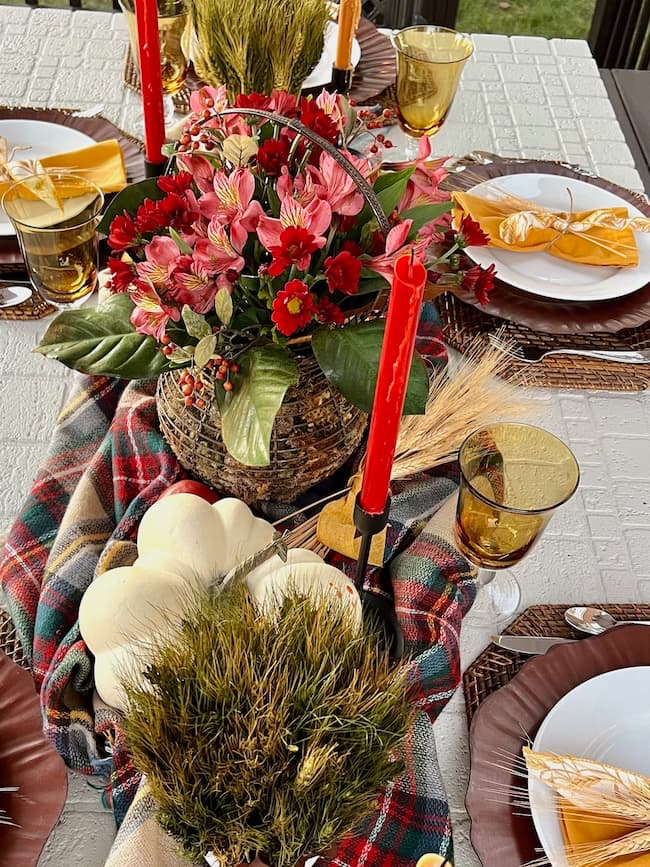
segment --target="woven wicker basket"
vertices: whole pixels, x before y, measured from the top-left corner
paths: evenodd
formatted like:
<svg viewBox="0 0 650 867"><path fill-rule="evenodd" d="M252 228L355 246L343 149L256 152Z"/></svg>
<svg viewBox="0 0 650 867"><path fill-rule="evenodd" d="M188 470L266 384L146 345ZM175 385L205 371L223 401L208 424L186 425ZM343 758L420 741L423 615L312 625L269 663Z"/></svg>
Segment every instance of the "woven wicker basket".
<svg viewBox="0 0 650 867"><path fill-rule="evenodd" d="M360 445L367 423L367 415L347 402L328 382L309 348L296 355L299 365L299 381L287 393L275 421L272 433L269 467L253 468L241 464L228 453L221 437L220 415L214 394L215 382L206 368L201 377L206 383L202 396L208 405L202 410L185 407L179 383L180 371L167 372L159 377L157 391L157 404L161 430L182 465L195 476L221 492L236 496L252 506L266 501L291 502L315 484L327 478L343 465ZM321 147L349 174L366 200L384 237L388 234L390 224L374 191L355 166L329 142L299 122L264 110L237 107L223 110L222 115L247 115L266 118L289 128Z"/></svg>
<svg viewBox="0 0 650 867"><path fill-rule="evenodd" d="M229 455L221 437L220 415L214 392L214 383L204 371L203 377L207 382L202 394L207 403L204 410L186 407L179 382L180 372L165 373L158 379L157 402L161 431L183 466L195 476L221 492L238 497L250 505L256 505L263 501L290 502L318 482L330 476L350 457L361 443L367 422L367 415L350 404L329 384L312 354L308 353L298 359L299 377L297 384L288 390L274 424L271 440L271 461L269 466L260 468L244 466Z"/></svg>

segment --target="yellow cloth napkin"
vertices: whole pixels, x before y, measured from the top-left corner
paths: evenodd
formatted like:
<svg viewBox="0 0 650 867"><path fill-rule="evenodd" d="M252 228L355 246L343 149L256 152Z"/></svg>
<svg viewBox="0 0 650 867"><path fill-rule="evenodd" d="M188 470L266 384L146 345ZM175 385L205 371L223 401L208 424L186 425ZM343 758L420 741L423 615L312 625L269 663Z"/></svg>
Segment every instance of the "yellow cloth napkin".
<svg viewBox="0 0 650 867"><path fill-rule="evenodd" d="M523 753L529 776L549 787L557 794L557 812L565 842L567 863L572 867L650 867L650 779L630 771L586 759L566 755L539 753L524 747ZM548 852L550 856L560 853Z"/></svg>
<svg viewBox="0 0 650 867"><path fill-rule="evenodd" d="M634 232L631 228L613 229L593 225L586 234L578 235L569 233L563 234L552 228L541 229L529 228L525 241L511 244L502 240L500 233L503 222L509 215L502 201L490 200L464 192L451 193L456 206L453 212L455 226L459 226L463 216L468 215L477 222L490 238L490 246L517 252L534 252L545 251L557 257L580 264L622 267L637 266L639 260ZM626 207L607 209L614 217L624 219L630 216ZM584 211L571 214L571 222L583 220L594 212ZM510 214L519 209L518 205Z"/></svg>
<svg viewBox="0 0 650 867"><path fill-rule="evenodd" d="M632 831L629 824L606 818L602 814L586 812L577 817L573 813L574 809L568 801L560 799L560 817L564 839L567 847L585 846L593 851L594 845L611 840L618 840ZM650 867L650 852L632 855L626 855L607 861L607 867Z"/></svg>
<svg viewBox="0 0 650 867"><path fill-rule="evenodd" d="M42 158L40 162L44 169L59 169L67 173L76 174L96 184L106 193L118 192L126 185L127 181L123 152L119 143L115 138L78 150ZM29 160L29 151L20 151L16 156L16 161ZM10 185L8 182L0 181L0 198Z"/></svg>

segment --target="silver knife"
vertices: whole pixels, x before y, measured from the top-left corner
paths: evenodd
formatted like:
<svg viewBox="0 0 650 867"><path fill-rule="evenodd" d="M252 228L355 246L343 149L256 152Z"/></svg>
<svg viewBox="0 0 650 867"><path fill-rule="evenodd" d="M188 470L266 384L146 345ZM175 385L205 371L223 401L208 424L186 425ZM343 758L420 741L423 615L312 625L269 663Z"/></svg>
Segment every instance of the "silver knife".
<svg viewBox="0 0 650 867"><path fill-rule="evenodd" d="M492 642L502 648L519 653L527 655L542 655L550 648L554 646L575 643L574 639L559 638L551 637L525 636L505 635L496 635L491 637Z"/></svg>

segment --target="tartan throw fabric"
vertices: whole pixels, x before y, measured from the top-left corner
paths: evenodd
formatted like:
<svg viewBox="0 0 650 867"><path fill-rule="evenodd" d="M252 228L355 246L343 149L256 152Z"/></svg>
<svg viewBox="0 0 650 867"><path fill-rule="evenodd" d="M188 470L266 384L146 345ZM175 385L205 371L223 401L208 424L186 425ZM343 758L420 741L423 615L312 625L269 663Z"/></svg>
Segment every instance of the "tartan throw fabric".
<svg viewBox="0 0 650 867"><path fill-rule="evenodd" d="M58 423L49 458L37 476L32 492L9 534L0 571L3 588L40 691L45 731L69 766L83 773L109 775L117 824L121 824L141 781L129 758L118 713L93 701L92 659L78 633L77 612L84 591L99 571L134 561L136 529L143 514L167 486L185 475L158 431L153 382L124 384L106 378L86 378ZM475 592L470 567L449 542L453 502L438 507L456 490L452 472L432 478L422 476L396 486L387 545L392 555L391 571L397 611L409 649L415 655L411 665L412 696L418 711L406 749L407 774L393 782L380 798L377 813L354 834L343 841L330 862L338 867L410 867L424 852L452 853L450 820L435 758L432 724L460 680L459 637L461 619L472 604Z"/></svg>

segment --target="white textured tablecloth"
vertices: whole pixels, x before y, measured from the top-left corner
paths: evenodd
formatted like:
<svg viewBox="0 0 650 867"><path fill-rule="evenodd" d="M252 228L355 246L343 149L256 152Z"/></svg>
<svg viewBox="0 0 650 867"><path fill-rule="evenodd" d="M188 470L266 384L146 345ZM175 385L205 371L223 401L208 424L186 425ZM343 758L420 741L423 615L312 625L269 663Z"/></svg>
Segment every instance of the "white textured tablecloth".
<svg viewBox="0 0 650 867"><path fill-rule="evenodd" d="M582 469L580 490L553 520L537 549L515 572L523 591L523 604L601 601L621 602L650 601L650 394L537 390L528 392L539 408L538 423L559 435L573 448ZM583 41L480 35L474 37L476 52L466 67L458 96L446 125L434 141L437 153L461 155L477 148L510 156L569 160L635 190L642 185L587 44ZM139 98L121 87L127 32L121 14L0 6L0 104L81 108L102 102L104 115L131 133L139 114ZM0 322L0 531L8 526L19 507L46 452L54 421L70 390L74 375L55 363L30 353L47 323ZM98 794L75 779L63 821L50 840L40 865L100 867L113 835L112 819L101 807ZM438 755L447 787L455 827L456 867L472 867L479 864L468 843L469 823L463 806L468 774L467 730L461 693L457 694L437 724ZM484 648L498 624L485 599L480 599L464 624L462 646L464 668Z"/></svg>

